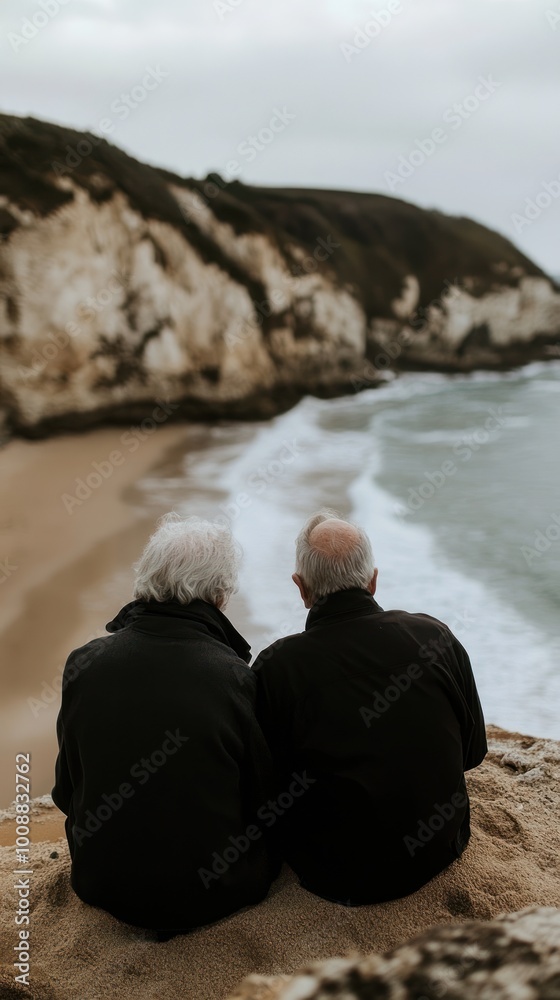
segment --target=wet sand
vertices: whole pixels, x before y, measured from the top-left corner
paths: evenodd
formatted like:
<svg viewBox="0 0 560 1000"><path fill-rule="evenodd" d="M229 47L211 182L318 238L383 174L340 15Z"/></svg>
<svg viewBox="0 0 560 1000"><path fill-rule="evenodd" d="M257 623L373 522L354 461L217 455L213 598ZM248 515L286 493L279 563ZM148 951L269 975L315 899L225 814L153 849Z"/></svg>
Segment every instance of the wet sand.
<svg viewBox="0 0 560 1000"><path fill-rule="evenodd" d="M34 805L32 816L31 838L32 844L41 844L47 842L55 842L65 837L65 816L55 807L38 808ZM14 848L17 834L16 827L16 819L12 817L4 819L0 816L0 847Z"/></svg>
<svg viewBox="0 0 560 1000"><path fill-rule="evenodd" d="M51 791L56 750L55 724L60 698L60 678L69 650L104 632L104 625L131 598L132 567L163 508L155 500L148 511L140 502L133 486L171 455L181 455L192 443L200 448L207 430L201 426L167 425L144 437L133 452L122 428L108 428L36 442L12 441L0 451L0 658L2 674L2 700L0 712L0 809L14 799L13 763L16 752L32 753L32 790L35 797ZM86 483L80 503L74 503L80 478ZM117 450L124 460L115 466L110 458ZM99 473L87 481L95 471L94 462L108 475L105 479Z"/></svg>

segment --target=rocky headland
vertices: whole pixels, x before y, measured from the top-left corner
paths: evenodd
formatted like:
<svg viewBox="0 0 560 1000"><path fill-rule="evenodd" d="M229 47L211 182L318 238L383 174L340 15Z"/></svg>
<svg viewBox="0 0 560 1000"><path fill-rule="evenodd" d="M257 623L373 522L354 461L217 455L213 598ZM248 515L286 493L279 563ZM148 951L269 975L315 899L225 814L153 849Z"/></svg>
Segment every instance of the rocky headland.
<svg viewBox="0 0 560 1000"><path fill-rule="evenodd" d="M212 174L203 180L186 179L140 162L99 137L33 119L0 115L0 421L6 433L36 436L98 424L151 418L155 408L162 419L187 417L197 419L265 417L286 408L306 394L335 395L374 386L391 370L417 368L460 373L477 368L502 368L560 355L560 288L502 236L469 219L451 217L385 196L337 191L253 187Z"/></svg>

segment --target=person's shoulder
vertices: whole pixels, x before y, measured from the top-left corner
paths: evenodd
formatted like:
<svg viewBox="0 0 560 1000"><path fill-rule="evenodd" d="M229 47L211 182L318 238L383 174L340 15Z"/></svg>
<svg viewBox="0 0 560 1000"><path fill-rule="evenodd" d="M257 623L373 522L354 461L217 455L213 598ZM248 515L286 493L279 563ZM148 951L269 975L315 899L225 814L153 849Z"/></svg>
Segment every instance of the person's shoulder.
<svg viewBox="0 0 560 1000"><path fill-rule="evenodd" d="M422 612L410 612L398 609L394 609L383 613L389 616L394 616L395 623L400 624L406 623L411 626L417 625L420 629L433 626L450 634L451 630L447 624L433 616Z"/></svg>
<svg viewBox="0 0 560 1000"><path fill-rule="evenodd" d="M105 635L94 637L81 646L77 647L70 652L67 658L66 667L73 665L74 667L84 669L96 660L100 655L109 651L113 644L116 636L110 635Z"/></svg>
<svg viewBox="0 0 560 1000"><path fill-rule="evenodd" d="M427 623L435 626L447 632L451 632L451 630L447 624L434 616L420 612L410 613L411 618L419 620L420 623Z"/></svg>
<svg viewBox="0 0 560 1000"><path fill-rule="evenodd" d="M190 661L200 679L208 691L208 696L227 701L231 696L236 697L240 695L253 698L256 688L256 679L246 661L237 651L227 644L218 640L204 646L199 645L195 651L190 653ZM173 661L179 676L186 678L184 660L181 656Z"/></svg>
<svg viewBox="0 0 560 1000"><path fill-rule="evenodd" d="M444 622L434 616L421 612L408 612L400 610L396 610L388 613L392 618L392 624L398 630L403 629L420 647L420 655L427 655L426 650L431 649L437 649L442 656L447 651L458 649L459 643L451 628Z"/></svg>
<svg viewBox="0 0 560 1000"><path fill-rule="evenodd" d="M83 645L76 648L69 653L64 667L62 684L63 690L71 683L73 688L80 679L88 674L95 665L105 660L107 653L111 652L115 636L109 635L93 638Z"/></svg>
<svg viewBox="0 0 560 1000"><path fill-rule="evenodd" d="M238 686L246 690L250 691L254 688L256 681L250 666L234 653L227 663L228 673L233 683Z"/></svg>
<svg viewBox="0 0 560 1000"><path fill-rule="evenodd" d="M252 667L254 672L290 661L297 652L301 649L306 637L307 633L303 632L298 632L277 639L259 653Z"/></svg>

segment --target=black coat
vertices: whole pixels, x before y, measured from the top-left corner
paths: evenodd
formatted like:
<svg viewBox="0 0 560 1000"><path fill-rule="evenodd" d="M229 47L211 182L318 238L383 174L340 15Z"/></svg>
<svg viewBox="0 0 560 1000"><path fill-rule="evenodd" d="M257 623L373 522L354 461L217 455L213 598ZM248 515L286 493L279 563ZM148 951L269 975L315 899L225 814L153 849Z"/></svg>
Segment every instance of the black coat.
<svg viewBox="0 0 560 1000"><path fill-rule="evenodd" d="M52 799L67 816L66 829L72 860L72 885L82 900L105 909L124 921L148 928L186 928L213 921L265 897L274 874L262 829L248 837L256 809L266 800L271 776L270 754L254 714L256 679L247 665L249 646L220 611L200 599L186 606L176 603L132 602L106 627L113 635L93 640L70 655L64 671L62 705L58 720L59 753Z"/></svg>
<svg viewBox="0 0 560 1000"><path fill-rule="evenodd" d="M306 887L323 897L347 903L372 903L399 897L416 890L463 852L469 837L469 807L463 772L481 763L487 751L484 721L467 652L444 624L427 615L382 610L366 590L354 589L327 596L310 609L304 632L277 641L260 654L254 668L259 680L257 713L277 765L276 794L289 789L293 774L304 775L305 793L279 799L286 807L275 826L283 853Z"/></svg>

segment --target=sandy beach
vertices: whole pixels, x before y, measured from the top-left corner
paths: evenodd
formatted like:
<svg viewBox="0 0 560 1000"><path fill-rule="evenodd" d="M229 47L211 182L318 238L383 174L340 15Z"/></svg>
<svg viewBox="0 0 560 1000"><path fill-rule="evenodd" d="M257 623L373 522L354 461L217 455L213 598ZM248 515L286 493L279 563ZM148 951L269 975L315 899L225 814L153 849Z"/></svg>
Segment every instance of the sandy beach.
<svg viewBox="0 0 560 1000"><path fill-rule="evenodd" d="M71 890L69 879L70 862L60 812L41 806L32 815L31 892L32 970L29 987L20 987L29 1000L131 1000L226 1000L245 976L255 973L258 978L240 994L247 1000L273 1000L286 977L313 960L358 953L385 952L430 927L473 919L484 920L533 905L560 906L560 833L558 828L560 744L511 734L489 726L489 754L482 766L467 776L472 808L473 839L462 858L416 893L402 899L374 906L344 907L320 899L300 888L292 873L286 867L262 903L223 920L164 943L155 942L148 932L121 923L102 911L83 904ZM0 870L1 900L0 963L0 996L13 998L13 947L15 940L14 821L1 823Z"/></svg>
<svg viewBox="0 0 560 1000"><path fill-rule="evenodd" d="M318 899L302 889L286 867L262 904L164 943L81 902L70 888L70 860L64 830L64 816L52 805L41 803L33 808L31 841L33 957L30 986L14 993L13 950L15 938L14 846L17 826L8 806L15 796L11 764L17 752L32 753L32 794L39 797L51 790L56 752L55 722L60 700L60 677L68 650L104 632L104 625L131 595L132 566L156 520L167 507L157 491L139 488L144 477L173 477L184 455L209 445L210 431L203 426L172 425L160 427L129 453L120 427L37 442L12 441L0 454L0 560L3 564L0 642L4 682L0 743L3 765L0 786L0 884L2 888L0 943L0 997L28 996L28 1000L130 1000L227 1000L246 975L256 977L237 995L248 1000L273 1000L292 974L311 961L334 956L388 951L431 926L485 919L533 905L560 906L560 835L558 831L560 744L489 727L490 752L483 765L467 776L472 805L473 840L461 859L418 892L404 899L373 906L346 908ZM227 613L242 632L248 617L242 597L234 598Z"/></svg>
<svg viewBox="0 0 560 1000"><path fill-rule="evenodd" d="M160 426L140 437L121 427L101 429L78 435L66 435L36 442L13 440L0 451L0 660L2 664L2 705L0 713L0 808L7 806L14 796L12 768L15 752L32 752L32 793L37 796L51 791L56 750L55 722L60 700L60 678L69 650L104 632L104 625L130 597L132 566L163 507L147 511L135 500L134 484L171 454L181 452L206 433L205 428L174 424Z"/></svg>

